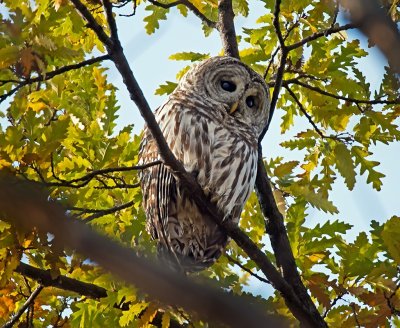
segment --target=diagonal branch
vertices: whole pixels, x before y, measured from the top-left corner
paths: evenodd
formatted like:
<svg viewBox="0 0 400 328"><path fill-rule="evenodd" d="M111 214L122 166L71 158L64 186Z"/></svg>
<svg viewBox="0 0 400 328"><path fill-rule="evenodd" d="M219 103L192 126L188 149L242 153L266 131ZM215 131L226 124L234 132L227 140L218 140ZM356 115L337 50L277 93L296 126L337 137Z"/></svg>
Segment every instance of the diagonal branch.
<svg viewBox="0 0 400 328"><path fill-rule="evenodd" d="M11 319L2 326L2 328L11 328L19 319L26 310L34 301L36 297L37 297L44 287L43 285L39 285L31 294L24 304L22 306L14 315Z"/></svg>
<svg viewBox="0 0 400 328"><path fill-rule="evenodd" d="M298 106L300 110L304 115L315 130L320 136L322 138L327 138L327 137L318 127L312 119L312 118L307 112L303 105L295 94L289 87L285 86L285 88L291 96Z"/></svg>
<svg viewBox="0 0 400 328"><path fill-rule="evenodd" d="M67 72L73 70L77 69L97 63L106 60L110 59L110 55L103 55L98 57L92 58L75 64L67 65L44 74L36 77L20 81L17 81L18 84L6 94L0 96L0 103L12 95L21 88L28 85L38 82L46 81L56 76ZM14 83L14 81L9 80L5 83Z"/></svg>
<svg viewBox="0 0 400 328"><path fill-rule="evenodd" d="M193 201L215 222L220 225L235 242L247 253L277 290L284 295L287 304L289 308L299 321L310 326L322 326L318 319L303 305L291 287L282 277L266 256L251 240L247 235L234 224L228 220L222 222L222 216L216 206L210 203L206 196L194 177L186 172L182 164L175 157L169 148L150 108L131 70L122 48L119 43L111 42L106 44L106 48L123 79L131 98L137 106L156 142L162 160L166 163L173 173L175 177L184 188L191 191ZM70 0L88 23L94 20L88 10L82 10L83 4L78 0ZM98 28L92 24L88 24L97 33Z"/></svg>

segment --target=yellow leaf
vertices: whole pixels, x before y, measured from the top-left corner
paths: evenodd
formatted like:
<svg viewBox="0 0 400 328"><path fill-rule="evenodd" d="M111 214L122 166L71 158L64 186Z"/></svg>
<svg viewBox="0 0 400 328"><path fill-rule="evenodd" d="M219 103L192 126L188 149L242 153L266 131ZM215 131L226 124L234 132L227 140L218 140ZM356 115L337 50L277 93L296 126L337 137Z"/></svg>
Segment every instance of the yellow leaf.
<svg viewBox="0 0 400 328"><path fill-rule="evenodd" d="M142 328L147 327L148 327L151 322L154 318L157 313L158 309L158 308L154 303L150 303L143 314L144 315L141 315L138 326Z"/></svg>
<svg viewBox="0 0 400 328"><path fill-rule="evenodd" d="M395 261L398 264L400 264L400 217L394 216L389 220L385 223L384 228L382 232L382 237L383 241L387 248L390 255Z"/></svg>
<svg viewBox="0 0 400 328"><path fill-rule="evenodd" d="M274 198L278 208L279 212L284 216L286 215L286 206L285 199L283 195L282 191L276 189L276 190L273 191Z"/></svg>
<svg viewBox="0 0 400 328"><path fill-rule="evenodd" d="M162 328L169 328L170 324L170 316L168 312L165 312L162 317Z"/></svg>
<svg viewBox="0 0 400 328"><path fill-rule="evenodd" d="M43 102L38 101L40 102L30 103L28 104L28 108L30 108L34 111L36 112L40 112L42 109L47 108L47 105Z"/></svg>
<svg viewBox="0 0 400 328"><path fill-rule="evenodd" d="M15 63L18 59L19 52L18 47L14 46L9 46L11 47L7 47L0 49L0 69L9 67L11 65Z"/></svg>

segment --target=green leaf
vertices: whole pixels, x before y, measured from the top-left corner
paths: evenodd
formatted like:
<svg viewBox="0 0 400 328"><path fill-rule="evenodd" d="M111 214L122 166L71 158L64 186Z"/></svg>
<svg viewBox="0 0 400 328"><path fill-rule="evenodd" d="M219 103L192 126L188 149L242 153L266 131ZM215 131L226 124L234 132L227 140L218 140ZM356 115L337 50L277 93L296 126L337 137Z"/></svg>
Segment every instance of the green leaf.
<svg viewBox="0 0 400 328"><path fill-rule="evenodd" d="M334 149L334 153L336 166L340 174L342 175L349 190L353 189L356 181L355 174L356 176L353 160L350 152L347 148L343 143L337 143Z"/></svg>
<svg viewBox="0 0 400 328"><path fill-rule="evenodd" d="M372 183L374 189L380 191L382 184L382 179L385 175L373 169L378 166L380 163L376 161L371 161L366 158L370 153L358 146L353 146L351 152L354 156L356 165L360 165L360 173L364 175L364 172L368 172L367 183Z"/></svg>
<svg viewBox="0 0 400 328"><path fill-rule="evenodd" d="M174 91L178 84L174 82L168 81L166 81L166 84L163 84L158 87L155 92L156 96L157 95L171 94Z"/></svg>
<svg viewBox="0 0 400 328"><path fill-rule="evenodd" d="M288 161L290 162L283 163L277 166L274 170L274 175L278 177L282 177L291 173L292 173L293 169L300 163L297 161Z"/></svg>
<svg viewBox="0 0 400 328"><path fill-rule="evenodd" d="M177 53L170 55L169 59L173 60L182 61L189 61L193 62L200 61L206 59L210 57L210 54L206 54L193 52L181 52Z"/></svg>
<svg viewBox="0 0 400 328"><path fill-rule="evenodd" d="M151 11L152 13L144 18L146 32L149 34L153 34L160 26L159 25L159 21L162 20L166 20L167 18L167 14L169 11L169 9L165 9L158 6L153 5L149 5L144 9L147 11Z"/></svg>
<svg viewBox="0 0 400 328"><path fill-rule="evenodd" d="M397 265L400 265L400 217L394 216L390 219L384 225L383 230L381 234L383 241L386 246L391 257L396 261Z"/></svg>

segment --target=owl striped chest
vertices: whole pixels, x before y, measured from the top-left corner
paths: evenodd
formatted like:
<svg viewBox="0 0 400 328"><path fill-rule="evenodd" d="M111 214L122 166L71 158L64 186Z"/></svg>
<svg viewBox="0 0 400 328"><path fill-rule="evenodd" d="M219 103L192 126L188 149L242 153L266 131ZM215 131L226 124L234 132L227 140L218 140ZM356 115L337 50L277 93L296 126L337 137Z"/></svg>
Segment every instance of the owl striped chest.
<svg viewBox="0 0 400 328"><path fill-rule="evenodd" d="M203 110L201 105L188 103L176 105L163 106L156 112L156 116L166 140L175 156L184 164L186 170L196 176L197 180L204 191L227 216L235 212L235 220L239 219L240 212L251 191L254 184L256 168L257 149L255 144L251 144L248 140L257 140L251 134L251 130L247 131L245 127L239 125L228 116L218 115L209 111Z"/></svg>

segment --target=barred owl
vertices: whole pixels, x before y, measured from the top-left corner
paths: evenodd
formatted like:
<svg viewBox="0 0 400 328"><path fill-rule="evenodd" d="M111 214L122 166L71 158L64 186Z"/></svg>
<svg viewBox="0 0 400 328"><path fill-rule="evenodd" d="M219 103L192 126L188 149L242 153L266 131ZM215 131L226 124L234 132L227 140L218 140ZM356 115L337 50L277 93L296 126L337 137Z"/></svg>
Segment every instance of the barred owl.
<svg viewBox="0 0 400 328"><path fill-rule="evenodd" d="M168 144L173 153L183 164L188 173L193 174L206 195L220 210L224 215L224 220L231 220L237 225L244 205L252 190L256 177L258 137L266 124L269 113L269 91L262 77L237 59L226 57L213 57L198 64L188 71L177 87L164 104L155 111L155 117ZM147 220L147 228L153 238L158 240L158 249L163 258L169 258L168 263L185 271L198 271L211 265L221 254L229 239L224 231L202 212L191 199L190 192L179 185L167 166L160 164L144 169L141 174L141 186L143 194L143 202ZM139 156L141 164L151 163L160 159L156 144L149 130L145 127Z"/></svg>

